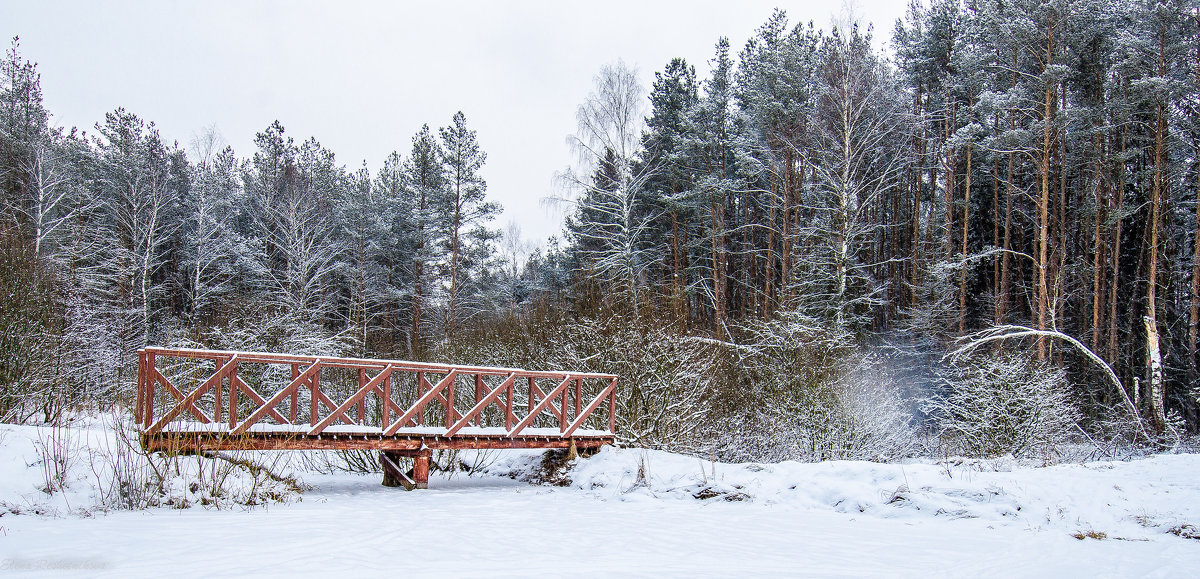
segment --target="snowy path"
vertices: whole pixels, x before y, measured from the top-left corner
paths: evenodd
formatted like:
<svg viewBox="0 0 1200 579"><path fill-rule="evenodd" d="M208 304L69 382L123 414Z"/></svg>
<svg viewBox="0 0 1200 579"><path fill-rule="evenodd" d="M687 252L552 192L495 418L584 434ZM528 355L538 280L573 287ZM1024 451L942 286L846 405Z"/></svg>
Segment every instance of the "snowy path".
<svg viewBox="0 0 1200 579"><path fill-rule="evenodd" d="M538 487L496 478L433 479L434 491L406 493L380 487L375 477L323 477L301 503L251 511L171 510L112 514L91 519L20 517L1 518L0 560L12 570L43 565L78 566L77 575L102 577L267 575L326 576L336 572L356 576L410 575L427 576L736 576L759 575L849 576L1185 576L1200 564L1200 542L1165 536L1151 540L1076 540L1060 529L1037 530L978 519L913 518L886 519L777 504L662 499L637 492ZM62 569L18 574L63 576Z"/></svg>

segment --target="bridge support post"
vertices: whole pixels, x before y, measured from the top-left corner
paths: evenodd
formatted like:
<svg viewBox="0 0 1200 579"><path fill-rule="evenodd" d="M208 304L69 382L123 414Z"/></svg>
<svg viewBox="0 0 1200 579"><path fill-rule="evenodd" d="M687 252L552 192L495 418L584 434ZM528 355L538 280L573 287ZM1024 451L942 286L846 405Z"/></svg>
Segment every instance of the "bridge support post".
<svg viewBox="0 0 1200 579"><path fill-rule="evenodd" d="M427 489L428 485L430 464L432 450L424 449L419 451L414 458L413 479L415 483L415 488L420 489Z"/></svg>
<svg viewBox="0 0 1200 579"><path fill-rule="evenodd" d="M379 461L383 471L383 478L382 485L389 487L402 487L406 490L428 489L429 469L432 450L423 449L412 451L381 451L379 455ZM400 458L411 458L413 462L413 468L406 472L400 467Z"/></svg>

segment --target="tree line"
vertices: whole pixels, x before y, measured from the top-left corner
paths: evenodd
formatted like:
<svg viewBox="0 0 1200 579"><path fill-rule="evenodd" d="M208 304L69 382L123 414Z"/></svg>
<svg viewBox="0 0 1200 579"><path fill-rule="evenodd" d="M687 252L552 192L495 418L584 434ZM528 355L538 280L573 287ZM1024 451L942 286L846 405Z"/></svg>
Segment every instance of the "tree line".
<svg viewBox="0 0 1200 579"><path fill-rule="evenodd" d="M897 334L921 337L927 349L946 351L958 340L996 327L1017 326L1038 331L1031 346L1035 359L1067 369L1092 408L1116 406L1120 396L1085 357L1053 334L1071 336L1110 366L1153 430L1163 432L1169 415L1197 424L1197 344L1200 337L1200 206L1196 205L1200 148L1200 15L1194 2L1123 0L934 0L914 3L895 26L890 52L873 50L870 32L849 23L824 32L810 24L792 25L780 10L758 29L734 59L728 41L718 41L707 79L698 79L694 66L677 58L656 74L648 95L608 91L627 70L604 70L579 122L594 175L571 174L577 207L568 225L576 272L584 294L622 301L631 312L648 307L669 313L689 330L735 339L727 327L745 320L799 315L827 333L849 332L856 343L877 343ZM646 105L645 127L626 129L607 112L622 107Z"/></svg>
<svg viewBox="0 0 1200 579"><path fill-rule="evenodd" d="M409 153L391 152L377 172L347 169L313 137L297 143L277 120L256 135L252 156L239 158L211 128L194 139L188 151L164 138L153 124L122 108L111 112L89 132L56 128L42 103L37 65L23 58L15 38L2 65L0 140L3 169L3 272L5 295L0 417L22 420L39 411L49 417L83 402L112 402L127 394L139 346L160 343L213 347L375 355L379 352L421 359L435 336L450 335L497 300L494 241L499 233L488 226L501 207L486 199L486 183L480 173L487 157L461 111L439 130L424 126L412 137Z"/></svg>
<svg viewBox="0 0 1200 579"><path fill-rule="evenodd" d="M714 440L740 428L760 437L727 442L744 450L794 432L807 457L846 456L847 440L876 453L906 452L909 429L978 433L951 419L1017 381L1032 416L1070 405L1054 428L1098 432L1126 409L1151 437L1200 424L1196 359L1200 330L1200 11L1187 0L933 0L913 2L884 50L873 48L872 32L848 21L824 30L776 11L738 51L719 38L706 78L682 58L669 61L647 89L622 61L602 68L577 114L573 164L559 174L560 192L550 200L566 210L563 233L532 252L513 228L503 235L489 226L499 207L486 199L483 152L461 112L437 132L425 126L376 172L346 169L315 138L296 143L277 121L258 134L251 158L240 158L213 134L201 135L186 152L137 116L118 108L90 133L53 128L41 101L37 70L13 45L0 70L0 150L4 285L0 414L53 412L78 400L110 399L129 374L136 347L151 342L528 365L545 361L629 374L620 404L637 441ZM923 392L906 392L895 376L921 377ZM961 350L988 358L961 365Z"/></svg>

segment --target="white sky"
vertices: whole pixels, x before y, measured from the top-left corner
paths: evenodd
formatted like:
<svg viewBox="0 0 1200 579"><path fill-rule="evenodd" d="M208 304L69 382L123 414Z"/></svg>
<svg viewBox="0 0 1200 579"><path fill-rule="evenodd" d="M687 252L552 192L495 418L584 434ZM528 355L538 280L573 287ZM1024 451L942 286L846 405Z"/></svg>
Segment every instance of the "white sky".
<svg viewBox="0 0 1200 579"><path fill-rule="evenodd" d="M22 56L39 63L44 99L56 125L88 130L118 105L158 125L164 137L186 146L195 134L213 125L241 157L253 154L253 136L277 118L298 142L313 135L352 171L365 160L373 173L393 149L407 156L413 135L424 122L435 128L448 124L456 110L462 110L489 158L484 169L489 195L507 209L494 225L518 221L527 239L539 241L558 231L562 220L538 202L555 191L553 176L573 160L565 139L575 128L575 109L591 89L592 77L602 65L620 58L639 68L646 86L672 57L685 57L704 78L718 37L729 36L734 56L777 6L786 10L792 23L809 21L826 28L842 2L732 1L665 2L613 0L581 2L429 2L395 3L339 2L57 2L34 0L0 0L0 37L21 36ZM877 41L889 37L895 21L902 15L908 0L857 0L855 12L875 24Z"/></svg>

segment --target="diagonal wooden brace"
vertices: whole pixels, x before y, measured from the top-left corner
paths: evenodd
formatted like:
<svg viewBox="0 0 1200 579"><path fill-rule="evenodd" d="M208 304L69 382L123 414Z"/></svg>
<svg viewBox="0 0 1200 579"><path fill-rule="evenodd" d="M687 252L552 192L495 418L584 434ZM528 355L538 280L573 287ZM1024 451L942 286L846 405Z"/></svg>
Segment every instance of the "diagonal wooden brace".
<svg viewBox="0 0 1200 579"><path fill-rule="evenodd" d="M245 433L249 427L274 410L276 406L298 389L302 385L307 384L310 377L320 370L321 360L317 359L306 369L296 377L285 387L259 406L256 410L235 428L231 433L236 435ZM283 419L282 423L291 423Z"/></svg>
<svg viewBox="0 0 1200 579"><path fill-rule="evenodd" d="M450 372L431 389L423 394L414 405L405 412L382 433L386 436L394 435L396 431L408 422L408 420L421 413L430 402L439 396L440 392L448 386L452 386L457 374L457 370L450 370Z"/></svg>
<svg viewBox="0 0 1200 579"><path fill-rule="evenodd" d="M501 394L505 394L512 383L516 380L516 373L511 373L502 384L498 386L476 404L464 415L446 432L445 436L449 437L454 435L461 429L466 426L488 406L497 400Z"/></svg>
<svg viewBox="0 0 1200 579"><path fill-rule="evenodd" d="M166 377L161 374L157 368L154 368L152 378L167 389L180 403L186 404L186 410L203 423L211 423L211 419L201 411L195 407L194 402L189 403L185 403L186 398Z"/></svg>
<svg viewBox="0 0 1200 579"><path fill-rule="evenodd" d="M573 382L574 378L568 375L558 386L546 395L544 399L531 410L527 416L523 419L508 433L507 437L514 437L531 424L541 412L545 410L547 406L551 405L555 398L564 392L567 387Z"/></svg>
<svg viewBox="0 0 1200 579"><path fill-rule="evenodd" d="M568 437L583 424L593 411L603 403L606 399L615 389L615 384L610 384L580 413L576 419L561 435L564 438Z"/></svg>
<svg viewBox="0 0 1200 579"><path fill-rule="evenodd" d="M203 383L154 423L146 430L146 434L153 434L158 432L186 409L193 406L195 402L213 386L219 386L227 375L236 367L236 356L232 356L225 364Z"/></svg>
<svg viewBox="0 0 1200 579"><path fill-rule="evenodd" d="M340 406L336 408L333 412L309 430L308 435L315 435L321 432L336 420L344 417L345 413L352 408L360 401L365 399L366 395L372 391L378 391L382 396L382 392L379 387L391 374L393 368L390 364L381 372L365 384L352 396Z"/></svg>
<svg viewBox="0 0 1200 579"><path fill-rule="evenodd" d="M255 390L250 387L236 375L235 375L231 377L239 391L243 392L258 406L263 406L266 402ZM290 421L273 408L275 406L268 406L268 414L280 424L289 424Z"/></svg>
<svg viewBox="0 0 1200 579"><path fill-rule="evenodd" d="M540 389L531 378L529 385L530 389L530 398L529 403L531 407L530 413L534 404L533 400L535 395L543 399L549 398L549 396ZM556 418L562 419L562 414L557 406L550 405L549 410L553 413Z"/></svg>

